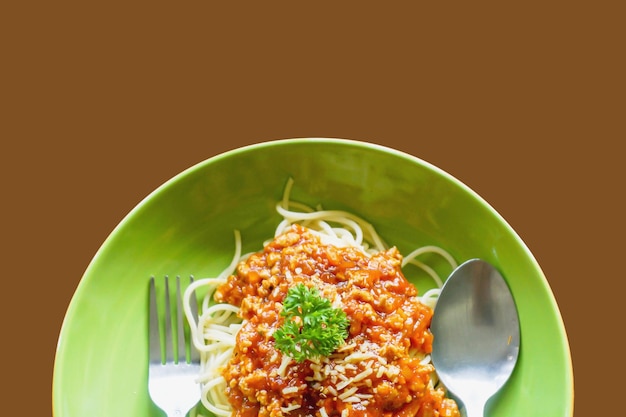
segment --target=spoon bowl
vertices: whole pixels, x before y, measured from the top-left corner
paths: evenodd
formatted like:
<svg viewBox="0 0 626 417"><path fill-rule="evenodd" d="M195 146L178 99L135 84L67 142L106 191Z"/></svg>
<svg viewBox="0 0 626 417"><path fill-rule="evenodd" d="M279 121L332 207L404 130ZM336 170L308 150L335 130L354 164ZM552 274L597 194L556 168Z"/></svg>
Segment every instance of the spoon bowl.
<svg viewBox="0 0 626 417"><path fill-rule="evenodd" d="M443 286L434 311L431 328L434 337L432 355L432 362L442 383L462 404L467 417L483 417L486 404L504 385L514 370L518 358L520 343L520 329L517 309L508 285L495 267L481 259L472 259L465 262L453 271Z"/></svg>

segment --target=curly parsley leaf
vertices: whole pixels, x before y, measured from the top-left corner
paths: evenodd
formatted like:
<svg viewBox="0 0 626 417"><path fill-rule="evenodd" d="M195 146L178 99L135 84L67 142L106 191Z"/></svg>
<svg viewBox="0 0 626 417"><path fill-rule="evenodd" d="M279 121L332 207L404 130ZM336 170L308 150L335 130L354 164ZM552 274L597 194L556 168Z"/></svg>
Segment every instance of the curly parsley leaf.
<svg viewBox="0 0 626 417"><path fill-rule="evenodd" d="M280 314L285 318L284 324L273 333L277 349L290 356L299 363L307 359L328 356L345 341L348 335L348 328L349 322L344 311L338 308L334 308L329 300L323 297L316 288L308 288L303 284L299 284L289 289L283 304L283 308Z"/></svg>

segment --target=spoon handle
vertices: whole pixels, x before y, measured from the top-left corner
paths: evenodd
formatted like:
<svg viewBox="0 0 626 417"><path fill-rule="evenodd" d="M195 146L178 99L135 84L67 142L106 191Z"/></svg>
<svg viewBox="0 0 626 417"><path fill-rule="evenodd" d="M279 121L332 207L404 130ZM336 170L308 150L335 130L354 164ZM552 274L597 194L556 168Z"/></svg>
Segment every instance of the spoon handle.
<svg viewBox="0 0 626 417"><path fill-rule="evenodd" d="M484 409L485 405L483 399L469 399L464 402L465 413L465 417L484 417Z"/></svg>

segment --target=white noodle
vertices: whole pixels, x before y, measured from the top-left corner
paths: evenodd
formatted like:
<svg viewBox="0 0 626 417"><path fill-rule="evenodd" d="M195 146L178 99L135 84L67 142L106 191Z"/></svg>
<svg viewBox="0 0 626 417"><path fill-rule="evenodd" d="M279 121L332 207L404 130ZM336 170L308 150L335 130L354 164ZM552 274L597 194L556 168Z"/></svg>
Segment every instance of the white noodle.
<svg viewBox="0 0 626 417"><path fill-rule="evenodd" d="M184 311L191 328L191 335L194 345L201 353L201 373L198 377L202 392L201 401L207 410L219 417L230 417L233 411L226 395L226 382L220 370L227 365L231 357L235 346L237 333L242 325L242 320L238 316L239 308L230 304L214 303L213 296L215 290L226 281L229 276L234 274L238 264L251 254L241 255L242 244L240 232L236 229L234 255L229 265L216 277L195 280L183 293L183 303ZM309 229L325 243L341 247L349 246L359 248L367 255L387 249L387 246L372 225L363 219L349 212L340 210L325 210L320 207L315 209L299 202L291 201L290 196L293 185L293 179L289 178L285 187L282 199L276 206L276 210L283 218L274 231L274 237L284 233L292 224L299 224ZM452 268L456 268L456 261L448 252L436 246L424 246L415 250L403 258L402 267L410 263L422 269L433 279L437 287L424 293L419 299L429 307L434 308L443 281L434 269L415 258L427 253L435 253L444 258ZM200 308L201 313L197 323L191 314L190 299L200 287L207 289ZM374 371L370 369L349 380L339 373L341 383L336 386L338 390L348 387L351 382L363 379ZM357 391L353 388L349 388L339 397L348 402L360 402L366 397L352 395ZM278 371L282 377L293 362L286 354L282 359ZM360 352L356 352L344 359L352 357L362 360L368 355ZM297 409L298 405L290 404L281 410L285 412ZM298 392L296 387L282 390L285 394ZM322 417L328 416L326 411L323 407L319 410ZM385 366L380 366L378 374L389 370ZM430 356L426 355L422 360L425 364L430 362ZM354 345L342 348L354 348Z"/></svg>

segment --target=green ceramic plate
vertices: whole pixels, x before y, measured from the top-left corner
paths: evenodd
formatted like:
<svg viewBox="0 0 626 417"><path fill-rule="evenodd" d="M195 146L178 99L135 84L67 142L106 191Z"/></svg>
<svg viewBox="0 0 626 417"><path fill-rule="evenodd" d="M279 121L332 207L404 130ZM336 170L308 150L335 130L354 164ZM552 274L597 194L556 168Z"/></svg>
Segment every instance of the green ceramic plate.
<svg viewBox="0 0 626 417"><path fill-rule="evenodd" d="M259 250L264 239L270 238L279 218L274 209L289 176L294 179L293 199L330 208L347 209L369 220L389 244L396 245L404 254L420 245L435 244L447 249L460 261L478 256L499 267L511 287L520 313L522 347L519 361L513 376L488 410L488 416L513 417L569 417L573 415L573 376L568 340L558 308L548 283L534 257L516 233L490 205L462 183L436 167L405 153L369 143L330 139L295 139L262 143L221 154L186 170L156 190L128 214L103 244L86 271L69 306L60 334L53 376L53 412L56 417L114 416L160 416L160 411L152 405L147 389L147 283L150 276L212 276L226 267L233 256L235 228L241 231L245 251ZM433 286L431 280L409 272L420 293Z"/></svg>

